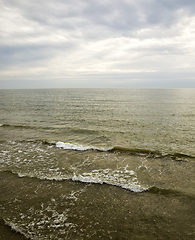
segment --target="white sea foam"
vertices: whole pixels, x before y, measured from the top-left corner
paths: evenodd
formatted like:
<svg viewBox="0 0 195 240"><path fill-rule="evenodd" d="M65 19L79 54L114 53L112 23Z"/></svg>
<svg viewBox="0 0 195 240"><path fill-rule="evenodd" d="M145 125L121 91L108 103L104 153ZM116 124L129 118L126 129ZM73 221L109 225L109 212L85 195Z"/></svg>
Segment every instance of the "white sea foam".
<svg viewBox="0 0 195 240"><path fill-rule="evenodd" d="M94 170L91 172L79 174L78 175L74 174L72 178L73 181L78 181L86 183L92 183L103 184L103 183L115 186L121 187L128 190L135 192L142 192L148 189L148 188L142 186L138 181L136 173L132 170L129 171L125 169L125 171L121 170L116 170L114 171L110 169L100 169L98 170Z"/></svg>
<svg viewBox="0 0 195 240"><path fill-rule="evenodd" d="M112 148L100 148L92 146L84 146L80 144L65 143L65 142L58 141L56 144L56 147L65 149L66 150L74 150L81 151L92 150L107 151L111 149Z"/></svg>
<svg viewBox="0 0 195 240"><path fill-rule="evenodd" d="M72 179L74 181L79 181L85 183L90 183L101 184L105 183L106 184L115 186L120 187L124 189L129 190L133 192L142 192L147 190L148 188L142 186L137 182L133 182L126 184L116 183L118 182L112 183L108 180L102 181L101 179L95 178L85 177L81 175L78 176L74 175Z"/></svg>
<svg viewBox="0 0 195 240"><path fill-rule="evenodd" d="M11 229L15 231L16 232L17 232L23 235L27 238L33 240L37 240L39 239L29 234L25 233L24 232L21 227L14 223L10 221L5 221L5 224L11 227Z"/></svg>
<svg viewBox="0 0 195 240"><path fill-rule="evenodd" d="M88 173L76 174L74 172L73 176L66 176L55 174L51 175L51 176L47 175L47 176L43 175L39 175L39 173L34 174L36 175L28 174L24 174L18 173L19 178L20 177L26 177L37 178L42 180L57 181L61 181L68 180L77 181L85 183L100 184L106 184L111 185L135 192L142 192L147 190L149 188L143 186L139 183L135 172L133 171L129 171L129 176L130 178L128 180L120 174L115 173L117 172L112 172L112 171L106 174L107 170L106 168L105 171L99 170L92 170L94 171Z"/></svg>
<svg viewBox="0 0 195 240"><path fill-rule="evenodd" d="M21 178L25 177L25 174L18 173L18 176Z"/></svg>
<svg viewBox="0 0 195 240"><path fill-rule="evenodd" d="M83 145L79 144L64 143L64 142L59 141L56 143L56 147L61 148L68 150L76 150L83 151L88 150L93 148L89 146L85 147Z"/></svg>
<svg viewBox="0 0 195 240"><path fill-rule="evenodd" d="M97 158L97 164L99 159L96 155L91 159L86 158L80 163L79 161L75 166L75 163L71 165L66 168L62 168L57 164L54 151L47 151L41 148L40 144L35 144L28 143L21 146L21 143L15 143L13 147L13 142L9 142L9 146L1 153L3 159L6 163L2 162L2 171L9 170L20 177L26 177L37 178L43 180L59 181L68 180L78 181L88 183L94 183L101 184L105 183L111 185L117 186L136 192L141 192L147 189L139 183L139 180L135 169L133 169L128 165L121 167L113 165L110 165L109 160L106 168L106 161L103 161L103 165L96 165L96 156ZM83 151L89 149L98 149L91 146L86 147L82 145L61 142L57 142L55 147L66 149L70 149ZM107 156L107 154L101 154L101 158ZM11 156L11 149L14 152ZM31 154L33 150L33 157Z"/></svg>

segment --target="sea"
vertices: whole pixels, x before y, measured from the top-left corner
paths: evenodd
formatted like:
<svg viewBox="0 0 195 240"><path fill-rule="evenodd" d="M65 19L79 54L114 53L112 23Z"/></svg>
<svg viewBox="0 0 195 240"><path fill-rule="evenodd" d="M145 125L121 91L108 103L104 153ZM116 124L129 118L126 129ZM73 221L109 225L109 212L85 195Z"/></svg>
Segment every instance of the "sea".
<svg viewBox="0 0 195 240"><path fill-rule="evenodd" d="M70 89L46 89L0 90L0 240L65 240L111 239L116 240L160 239L172 240L183 239L181 240L195 239L195 89L138 89L124 88L101 89L74 88Z"/></svg>

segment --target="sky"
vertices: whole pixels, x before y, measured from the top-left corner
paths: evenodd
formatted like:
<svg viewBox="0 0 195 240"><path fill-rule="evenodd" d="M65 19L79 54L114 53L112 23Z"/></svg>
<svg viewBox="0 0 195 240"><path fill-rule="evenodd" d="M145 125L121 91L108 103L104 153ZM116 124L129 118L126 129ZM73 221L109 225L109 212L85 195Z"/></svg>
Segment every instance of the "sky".
<svg viewBox="0 0 195 240"><path fill-rule="evenodd" d="M0 0L0 89L9 88L33 88L88 87L122 87L145 88L195 88L195 0L66 0Z"/></svg>

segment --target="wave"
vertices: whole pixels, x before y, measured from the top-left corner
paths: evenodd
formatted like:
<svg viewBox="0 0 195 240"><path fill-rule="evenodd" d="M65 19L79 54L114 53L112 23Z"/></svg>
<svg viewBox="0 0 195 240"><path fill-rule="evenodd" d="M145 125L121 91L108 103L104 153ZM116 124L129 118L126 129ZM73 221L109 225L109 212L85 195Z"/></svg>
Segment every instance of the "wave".
<svg viewBox="0 0 195 240"><path fill-rule="evenodd" d="M28 129L41 130L39 129L48 130L52 130L56 129L56 127L48 126L38 126L32 125L16 124L0 124L0 127L2 127L14 129Z"/></svg>
<svg viewBox="0 0 195 240"><path fill-rule="evenodd" d="M54 146L65 150L82 151L95 151L106 152L122 154L123 153L130 155L145 156L143 157L150 158L156 158L154 159L161 158L167 158L171 160L181 161L194 160L195 160L195 156L193 155L189 155L184 153L176 152L170 153L162 152L158 150L146 149L135 148L131 148L120 146L101 147L90 145L85 145L77 143L64 142L60 141L51 141L44 139L39 139L37 140L31 139L27 140L21 140L19 141L20 143L25 142L40 143L46 145ZM11 142L9 141L5 141L9 143Z"/></svg>
<svg viewBox="0 0 195 240"><path fill-rule="evenodd" d="M90 146L84 146L80 144L68 143L67 143L59 141L57 142L48 142L48 144L54 144L57 146L55 147L61 148L65 150L70 150L83 151L92 150L110 152L116 152L120 153L121 152L125 152L132 155L144 155L149 158L164 158L168 157L172 159L173 160L178 160L183 161L187 158L191 159L195 159L195 156L193 156L181 153L164 153L159 151L147 149L129 148L119 146L109 147L109 148ZM46 141L43 142L47 143Z"/></svg>
<svg viewBox="0 0 195 240"><path fill-rule="evenodd" d="M124 184L118 182L112 183L109 179L105 180L95 177L83 174L84 175L78 174L80 175L72 174L74 175L70 177L54 176L36 176L31 174L19 173L14 172L10 170L6 170L6 171L1 172L1 174L9 174L14 175L20 178L34 178L43 181L58 181L56 182L70 181L83 183L92 184L98 184L102 185L104 184L108 185L122 188L131 192L138 193L146 193L160 195L168 197L171 196L186 197L192 200L195 200L195 196L193 194L185 193L185 192L173 189L169 189L161 188L154 186L143 186L137 181L138 180L126 183L122 183ZM133 176L134 172L130 171Z"/></svg>
<svg viewBox="0 0 195 240"><path fill-rule="evenodd" d="M19 128L32 129L36 129L39 127L33 126L19 124L19 125L12 124L14 125L10 124L0 124L0 127L13 128Z"/></svg>
<svg viewBox="0 0 195 240"><path fill-rule="evenodd" d="M195 196L193 195L188 194L184 192L179 191L172 189L167 189L159 188L154 186L149 188L145 191L151 193L151 194L155 194L160 195L167 196L167 197L172 195L173 197L173 195L176 196L185 196L193 200L195 200Z"/></svg>
<svg viewBox="0 0 195 240"><path fill-rule="evenodd" d="M61 129L73 132L82 133L86 133L93 134L93 133L95 134L99 132L100 131L95 129L77 128L73 127L75 128L73 128L69 126L61 125L44 126L36 125L38 126L33 125L19 124L10 124L6 123L4 124L0 124L0 127L5 127L16 128L33 129L54 129L61 130Z"/></svg>
<svg viewBox="0 0 195 240"><path fill-rule="evenodd" d="M136 179L136 180L126 183L122 183L115 181L113 181L114 176L98 176L93 173L84 174L80 174L76 175L77 174L73 173L72 176L66 176L56 175L43 175L27 173L23 173L15 172L11 170L6 170L0 173L11 174L12 174L19 177L20 178L34 178L45 181L69 181L85 183L92 184L101 184L99 185L105 184L113 186L120 187L129 191L138 193L143 192L149 189L150 188L142 186ZM93 172L97 171L99 170L93 170L95 171ZM131 174L135 173L133 172L133 170Z"/></svg>
<svg viewBox="0 0 195 240"><path fill-rule="evenodd" d="M195 155L190 155L185 153L177 152L169 153L171 152L164 152L159 150L147 149L132 148L120 146L100 147L93 146L89 145L85 146L81 144L77 143L73 143L58 141L37 140L35 142L40 141L45 144L54 145L59 148L63 148L65 150L74 150L81 151L94 150L99 151L116 152L120 153L121 152L125 152L129 154L136 155L144 155L149 158L149 157L154 158L164 158L168 157L172 159L173 160L179 160L184 161L188 159L194 159L195 161ZM19 124L19 125L4 124L0 124L0 127L20 128L33 129L40 130L40 126L32 126ZM69 127L64 127L64 130L76 131L93 133L93 132L97 134L98 130L82 129L73 129ZM48 126L41 126L41 129L56 129L56 127ZM104 130L100 133L105 132ZM113 131L116 132L118 131Z"/></svg>
<svg viewBox="0 0 195 240"><path fill-rule="evenodd" d="M132 154L138 155L143 154L147 156L147 157L156 158L162 158L169 157L174 160L184 160L182 159L177 159L180 158L188 158L195 159L195 156L190 155L181 153L176 153L178 152L172 153L165 153L160 151L147 149L129 148L119 147L121 146L114 146L110 151L127 152L131 153Z"/></svg>
<svg viewBox="0 0 195 240"><path fill-rule="evenodd" d="M54 177L41 176L43 177L34 176L26 174L15 173L9 170L8 171L4 171L5 174L12 174L21 178L34 178L45 181L69 181L85 183L90 184L98 184L102 185L104 184L112 186L119 187L123 188L125 190L136 193L146 193L160 195L168 197L170 196L185 197L186 197L194 201L195 200L195 196L192 194L186 193L182 191L171 189L160 188L155 186L150 186L146 187L142 186L137 182L132 182L127 184L113 183L112 183L108 181L103 181L97 178L90 177L86 177L81 175L78 175L78 176L74 174L73 176L68 178L56 176L56 177L52 176Z"/></svg>
<svg viewBox="0 0 195 240"><path fill-rule="evenodd" d="M102 179L97 177L87 176L80 175L78 176L74 175L71 179L73 181L77 181L85 183L101 184L105 184L114 186L123 188L124 189L129 190L129 191L138 193L146 191L148 188L143 186L136 181L134 183L134 181L126 183L112 182L112 181L108 179L106 180L102 180Z"/></svg>
<svg viewBox="0 0 195 240"><path fill-rule="evenodd" d="M65 143L60 141L56 142L56 147L65 149L66 150L73 150L82 151L93 150L104 151L108 151L112 149L113 148L106 148L100 147L100 148L92 146L84 146L80 144Z"/></svg>

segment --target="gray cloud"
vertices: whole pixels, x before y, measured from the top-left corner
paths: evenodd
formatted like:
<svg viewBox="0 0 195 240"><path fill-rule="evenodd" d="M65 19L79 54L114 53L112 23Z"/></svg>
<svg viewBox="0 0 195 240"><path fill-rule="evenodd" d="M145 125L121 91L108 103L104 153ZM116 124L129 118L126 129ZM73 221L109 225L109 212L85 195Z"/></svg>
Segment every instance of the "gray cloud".
<svg viewBox="0 0 195 240"><path fill-rule="evenodd" d="M8 46L7 45L3 46L0 46L0 69L15 65L26 64L24 65L36 64L36 62L40 65L44 64L44 62L53 57L57 54L60 55L63 51L64 53L65 51L67 55L71 50L72 49L77 47L72 44L73 43L49 44L44 43L40 44L24 44Z"/></svg>
<svg viewBox="0 0 195 240"><path fill-rule="evenodd" d="M81 0L76 2L67 0L66 1L58 0L39 1L37 0L32 1L18 0L6 0L5 2L7 6L16 8L20 10L20 13L28 19L39 23L64 29L76 29L80 27L83 29L88 26L100 27L101 26L111 31L116 31L119 33L131 31L153 25L161 25L169 28L173 24L175 24L182 15L193 15L195 12L195 3L191 0L171 0L173 1L163 0L160 1L156 0L145 1L141 0L127 1L110 0L104 1L93 0L89 1L85 0Z"/></svg>
<svg viewBox="0 0 195 240"><path fill-rule="evenodd" d="M191 0L147 0L149 1L141 0L107 0L103 1L95 0L82 0L78 1L66 0L31 1L21 0L5 0L1 2L0 22L4 23L0 26L0 80L29 79L36 77L44 78L63 79L64 84L60 80L59 84L71 86L71 79L79 78L84 75L86 79L91 76L95 75L109 79L115 76L122 76L117 78L118 84L113 79L113 85L119 86L126 81L125 86L131 86L131 78L136 80L144 78L144 73L155 72L157 77L159 73L159 81L162 81L160 74L164 71L172 77L178 78L178 68L180 73L182 72L193 71L193 66L195 58L195 53L194 40L195 34L194 30L195 24L195 2ZM127 80L123 81L119 79L126 79L125 74L130 74ZM110 81L107 85L102 82L102 86L110 85Z"/></svg>

